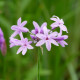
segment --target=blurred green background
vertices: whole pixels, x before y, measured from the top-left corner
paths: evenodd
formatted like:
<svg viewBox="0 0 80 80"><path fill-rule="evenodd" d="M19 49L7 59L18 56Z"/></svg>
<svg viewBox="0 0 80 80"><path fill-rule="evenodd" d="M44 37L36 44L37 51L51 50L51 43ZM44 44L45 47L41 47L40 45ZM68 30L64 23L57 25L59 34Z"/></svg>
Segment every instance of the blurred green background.
<svg viewBox="0 0 80 80"><path fill-rule="evenodd" d="M0 0L0 26L2 29L4 33L4 36L6 40L7 46L7 52L6 56L2 56L1 51L0 52L0 80L37 80L37 55L39 51L40 55L40 80L80 80L80 0ZM11 29L11 26L18 23L17 22L18 18L21 17L22 17L23 22L25 20L29 21L27 22L29 23L25 26L30 30L34 28L32 22L35 21L39 23L40 26L43 22L47 22L48 24L48 28L50 28L50 26L49 25L53 22L49 19L54 15L59 16L59 17L64 19L65 25L67 26L69 34L68 32L69 39L65 41L69 44L65 48L61 47L62 46L57 47L53 45L52 44L52 48L50 52L48 52L44 45L44 52L42 56L41 50L40 52L36 46L34 50L28 50L28 51L25 56L22 56L21 52L19 55L16 54L18 47L9 48L9 38L13 32ZM29 37L29 34L24 33L24 37Z"/></svg>

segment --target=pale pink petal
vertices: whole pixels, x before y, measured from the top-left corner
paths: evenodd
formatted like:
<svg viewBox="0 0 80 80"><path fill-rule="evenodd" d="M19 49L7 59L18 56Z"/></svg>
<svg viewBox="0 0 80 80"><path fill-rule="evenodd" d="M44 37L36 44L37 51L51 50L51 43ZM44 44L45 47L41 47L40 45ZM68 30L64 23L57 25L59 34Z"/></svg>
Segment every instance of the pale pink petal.
<svg viewBox="0 0 80 80"><path fill-rule="evenodd" d="M46 43L46 47L49 52L51 49L51 42L47 40Z"/></svg>
<svg viewBox="0 0 80 80"><path fill-rule="evenodd" d="M27 51L27 48L24 48L22 52L22 55L25 55Z"/></svg>
<svg viewBox="0 0 80 80"><path fill-rule="evenodd" d="M65 47L65 45L69 45L64 41L59 41L59 44L63 47Z"/></svg>
<svg viewBox="0 0 80 80"><path fill-rule="evenodd" d="M65 38L63 39L67 39L69 37L67 35L63 35L61 36Z"/></svg>
<svg viewBox="0 0 80 80"><path fill-rule="evenodd" d="M27 21L23 21L20 25L22 27L24 27L27 23Z"/></svg>
<svg viewBox="0 0 80 80"><path fill-rule="evenodd" d="M65 45L69 45L64 41L63 42Z"/></svg>
<svg viewBox="0 0 80 80"><path fill-rule="evenodd" d="M52 38L56 37L58 34L58 32L54 32L49 35L51 38Z"/></svg>
<svg viewBox="0 0 80 80"><path fill-rule="evenodd" d="M62 30L60 28L60 33L58 33L58 36L61 36L62 34Z"/></svg>
<svg viewBox="0 0 80 80"><path fill-rule="evenodd" d="M41 39L45 39L45 35L43 34L36 34L37 37Z"/></svg>
<svg viewBox="0 0 80 80"><path fill-rule="evenodd" d="M17 25L20 25L21 23L21 17L20 17L17 22Z"/></svg>
<svg viewBox="0 0 80 80"><path fill-rule="evenodd" d="M64 43L61 41L59 41L59 44L63 47L65 47Z"/></svg>
<svg viewBox="0 0 80 80"><path fill-rule="evenodd" d="M28 49L32 49L34 48L30 45L28 45L27 47Z"/></svg>
<svg viewBox="0 0 80 80"><path fill-rule="evenodd" d="M51 43L57 46L59 46L57 42L54 40L50 40Z"/></svg>
<svg viewBox="0 0 80 80"><path fill-rule="evenodd" d="M48 30L46 26L44 26L43 29L45 35L48 35Z"/></svg>
<svg viewBox="0 0 80 80"><path fill-rule="evenodd" d="M61 30L66 31L68 33L67 29L65 25L60 25Z"/></svg>
<svg viewBox="0 0 80 80"><path fill-rule="evenodd" d="M62 18L59 22L59 23L64 24L64 22Z"/></svg>
<svg viewBox="0 0 80 80"><path fill-rule="evenodd" d="M57 21L57 18L50 18L51 20L56 21Z"/></svg>
<svg viewBox="0 0 80 80"><path fill-rule="evenodd" d="M11 36L10 38L13 37L15 37L18 33L16 30Z"/></svg>
<svg viewBox="0 0 80 80"><path fill-rule="evenodd" d="M32 41L29 41L29 44L32 44Z"/></svg>
<svg viewBox="0 0 80 80"><path fill-rule="evenodd" d="M19 34L21 39L23 39L24 38L22 32Z"/></svg>
<svg viewBox="0 0 80 80"><path fill-rule="evenodd" d="M17 52L18 55L23 49L23 47L20 47Z"/></svg>
<svg viewBox="0 0 80 80"><path fill-rule="evenodd" d="M37 42L36 46L40 46L44 44L46 42L43 40L39 40L41 41Z"/></svg>
<svg viewBox="0 0 80 80"><path fill-rule="evenodd" d="M49 26L53 27L51 28L54 29L58 27L58 24L57 23L53 23Z"/></svg>
<svg viewBox="0 0 80 80"><path fill-rule="evenodd" d="M16 44L12 43L10 44L10 48L14 47L15 45Z"/></svg>
<svg viewBox="0 0 80 80"><path fill-rule="evenodd" d="M28 39L26 38L24 38L20 41L22 41L22 43L28 43Z"/></svg>
<svg viewBox="0 0 80 80"><path fill-rule="evenodd" d="M16 25L14 25L10 28L13 30L17 30L18 28L18 26Z"/></svg>
<svg viewBox="0 0 80 80"><path fill-rule="evenodd" d="M34 24L35 29L39 29L39 24L38 26L37 22L33 21L33 26Z"/></svg>
<svg viewBox="0 0 80 80"><path fill-rule="evenodd" d="M34 34L35 34L35 30L30 31Z"/></svg>
<svg viewBox="0 0 80 80"><path fill-rule="evenodd" d="M22 27L20 28L21 32L26 32L30 31L26 28Z"/></svg>
<svg viewBox="0 0 80 80"><path fill-rule="evenodd" d="M41 29L42 28L45 26L47 26L47 23L45 22L41 25Z"/></svg>

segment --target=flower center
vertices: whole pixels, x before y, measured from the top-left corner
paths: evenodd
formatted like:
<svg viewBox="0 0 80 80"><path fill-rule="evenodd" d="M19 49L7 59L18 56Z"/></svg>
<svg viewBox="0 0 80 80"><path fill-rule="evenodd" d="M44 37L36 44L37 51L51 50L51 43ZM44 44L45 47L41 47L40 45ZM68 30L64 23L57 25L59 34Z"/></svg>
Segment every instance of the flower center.
<svg viewBox="0 0 80 80"><path fill-rule="evenodd" d="M27 44L24 44L24 46L27 46Z"/></svg>
<svg viewBox="0 0 80 80"><path fill-rule="evenodd" d="M38 33L37 29L35 33L37 34Z"/></svg>
<svg viewBox="0 0 80 80"><path fill-rule="evenodd" d="M47 40L49 40L48 36L46 39Z"/></svg>
<svg viewBox="0 0 80 80"><path fill-rule="evenodd" d="M60 22L59 25L61 24Z"/></svg>

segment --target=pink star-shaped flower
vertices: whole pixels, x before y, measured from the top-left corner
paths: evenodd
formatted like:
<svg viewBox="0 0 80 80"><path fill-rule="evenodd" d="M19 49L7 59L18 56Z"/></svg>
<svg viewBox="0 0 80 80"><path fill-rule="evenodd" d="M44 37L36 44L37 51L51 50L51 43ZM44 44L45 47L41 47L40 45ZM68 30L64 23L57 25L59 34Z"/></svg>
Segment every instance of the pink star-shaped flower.
<svg viewBox="0 0 80 80"><path fill-rule="evenodd" d="M68 38L68 36L66 35L62 35L62 30L60 30L60 32L57 37L53 38L63 47L65 47L65 45L68 45L64 40Z"/></svg>
<svg viewBox="0 0 80 80"><path fill-rule="evenodd" d="M15 31L11 36L11 37L15 37L16 35L21 33L22 32L28 32L29 30L28 29L24 27L26 25L27 21L23 21L21 24L21 18L19 18L17 22L17 25L14 25L10 28Z"/></svg>
<svg viewBox="0 0 80 80"><path fill-rule="evenodd" d="M51 43L57 46L58 46L58 43L52 38L57 36L57 32L55 32L51 33L50 35L46 26L43 28L44 34L37 34L36 36L41 39L39 42L37 42L36 46L40 46L44 44L45 42L47 50L50 51L51 49Z"/></svg>
<svg viewBox="0 0 80 80"><path fill-rule="evenodd" d="M21 43L22 44L18 46L22 46L18 49L17 54L19 54L22 50L22 53L24 56L27 51L27 49L32 49L34 48L30 45L31 43L31 41L29 41L29 43L27 38L25 38L20 41Z"/></svg>
<svg viewBox="0 0 80 80"><path fill-rule="evenodd" d="M56 27L60 27L60 29L67 32L68 33L66 26L65 27L63 19L59 19L59 17L55 16L51 17L53 18L49 18L54 21L55 21L55 22L51 24L52 29L55 29Z"/></svg>
<svg viewBox="0 0 80 80"><path fill-rule="evenodd" d="M45 21L41 26L41 27L36 23L38 22L33 21L33 24L35 28L36 29L32 30L33 35L34 34L43 33L43 27L48 25L47 24Z"/></svg>

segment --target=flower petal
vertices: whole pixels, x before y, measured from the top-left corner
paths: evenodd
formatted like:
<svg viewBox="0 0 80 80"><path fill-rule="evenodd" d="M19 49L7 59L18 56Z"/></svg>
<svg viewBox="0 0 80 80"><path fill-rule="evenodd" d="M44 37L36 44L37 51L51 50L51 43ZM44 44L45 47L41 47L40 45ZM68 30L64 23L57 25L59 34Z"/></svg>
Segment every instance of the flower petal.
<svg viewBox="0 0 80 80"><path fill-rule="evenodd" d="M44 44L46 42L43 40L39 40L41 41L37 42L36 46L40 46Z"/></svg>
<svg viewBox="0 0 80 80"><path fill-rule="evenodd" d="M16 44L12 43L10 44L10 48L14 47L15 45Z"/></svg>
<svg viewBox="0 0 80 80"><path fill-rule="evenodd" d="M27 28L21 27L20 28L21 32L28 32L29 30Z"/></svg>
<svg viewBox="0 0 80 80"><path fill-rule="evenodd" d="M59 41L59 44L63 47L65 47L65 45L69 45L64 41Z"/></svg>
<svg viewBox="0 0 80 80"><path fill-rule="evenodd" d="M30 45L28 45L27 47L28 49L32 49L34 48Z"/></svg>
<svg viewBox="0 0 80 80"><path fill-rule="evenodd" d="M18 28L18 26L16 25L14 25L10 28L13 30L17 30Z"/></svg>
<svg viewBox="0 0 80 80"><path fill-rule="evenodd" d="M34 34L36 34L35 31L35 30L30 31Z"/></svg>
<svg viewBox="0 0 80 80"><path fill-rule="evenodd" d="M39 24L38 26L37 22L33 21L33 26L34 24L35 29L39 29Z"/></svg>
<svg viewBox="0 0 80 80"><path fill-rule="evenodd" d="M23 49L23 47L20 47L17 52L18 55Z"/></svg>
<svg viewBox="0 0 80 80"><path fill-rule="evenodd" d="M27 23L27 21L23 21L20 25L22 27L24 27Z"/></svg>
<svg viewBox="0 0 80 80"><path fill-rule="evenodd" d="M18 33L16 30L11 36L10 38L15 37Z"/></svg>
<svg viewBox="0 0 80 80"><path fill-rule="evenodd" d="M19 34L21 39L23 39L23 35L22 32Z"/></svg>
<svg viewBox="0 0 80 80"><path fill-rule="evenodd" d="M17 25L20 25L21 23L21 17L20 17L17 22Z"/></svg>
<svg viewBox="0 0 80 80"><path fill-rule="evenodd" d="M63 35L61 36L65 38L63 39L67 39L69 37L67 35Z"/></svg>
<svg viewBox="0 0 80 80"><path fill-rule="evenodd" d="M37 37L41 39L45 39L45 35L41 34L36 34Z"/></svg>
<svg viewBox="0 0 80 80"><path fill-rule="evenodd" d="M57 23L53 23L49 26L53 27L51 28L54 29L58 27L58 24Z"/></svg>
<svg viewBox="0 0 80 80"><path fill-rule="evenodd" d="M30 35L31 38L35 40L36 38L36 36L32 35Z"/></svg>
<svg viewBox="0 0 80 80"><path fill-rule="evenodd" d="M50 40L51 43L57 46L59 46L57 42L54 40Z"/></svg>
<svg viewBox="0 0 80 80"><path fill-rule="evenodd" d="M60 36L62 37L55 37L54 40L59 41L65 40L64 39L64 37Z"/></svg>
<svg viewBox="0 0 80 80"><path fill-rule="evenodd" d="M51 42L47 40L46 43L46 47L49 52L51 49Z"/></svg>
<svg viewBox="0 0 80 80"><path fill-rule="evenodd" d="M45 22L41 25L41 29L45 26L47 26L47 23Z"/></svg>
<svg viewBox="0 0 80 80"><path fill-rule="evenodd" d="M67 29L65 25L60 25L61 30L66 31L68 33Z"/></svg>
<svg viewBox="0 0 80 80"><path fill-rule="evenodd" d="M46 26L44 26L43 29L45 35L48 35L48 30Z"/></svg>
<svg viewBox="0 0 80 80"><path fill-rule="evenodd" d="M27 51L27 48L24 48L22 52L22 55L25 55Z"/></svg>
<svg viewBox="0 0 80 80"><path fill-rule="evenodd" d="M32 44L32 41L29 41L29 44Z"/></svg>
<svg viewBox="0 0 80 80"><path fill-rule="evenodd" d="M54 32L49 35L51 38L52 38L56 37L58 34L58 32Z"/></svg>
<svg viewBox="0 0 80 80"><path fill-rule="evenodd" d="M54 17L50 18L51 20L56 21L57 21L57 18L52 18Z"/></svg>

